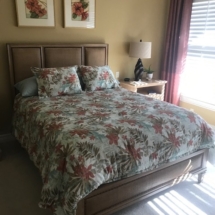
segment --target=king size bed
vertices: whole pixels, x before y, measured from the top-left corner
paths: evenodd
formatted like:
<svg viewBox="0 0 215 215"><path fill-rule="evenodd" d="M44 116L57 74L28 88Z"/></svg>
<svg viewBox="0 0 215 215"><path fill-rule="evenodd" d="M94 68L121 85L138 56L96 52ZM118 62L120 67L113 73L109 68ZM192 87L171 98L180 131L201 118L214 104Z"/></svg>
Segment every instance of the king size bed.
<svg viewBox="0 0 215 215"><path fill-rule="evenodd" d="M194 113L170 104L122 89L114 78L108 64L108 44L7 44L11 83L11 87L14 97L14 108L13 127L15 137L28 152L29 156L41 173L43 184L39 207L51 209L55 215L81 215L110 214L114 212L163 190L183 180L193 174L198 174L198 179L200 183L206 170L207 157L209 148L214 147L215 135L212 129L201 117ZM31 94L23 88L27 87L31 90L36 82L38 89Z"/></svg>

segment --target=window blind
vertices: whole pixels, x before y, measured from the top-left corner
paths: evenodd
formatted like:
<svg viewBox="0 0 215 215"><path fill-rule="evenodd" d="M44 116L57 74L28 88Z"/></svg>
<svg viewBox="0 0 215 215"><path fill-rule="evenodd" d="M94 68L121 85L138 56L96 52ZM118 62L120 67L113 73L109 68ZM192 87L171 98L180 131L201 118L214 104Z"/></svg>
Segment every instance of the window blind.
<svg viewBox="0 0 215 215"><path fill-rule="evenodd" d="M183 96L186 96L215 106L215 0L193 0L191 19L187 54L185 67L184 72L182 76L181 92Z"/></svg>
<svg viewBox="0 0 215 215"><path fill-rule="evenodd" d="M200 57L209 58L215 59L215 0L194 0L193 2L191 19L190 28L189 41L188 56Z"/></svg>

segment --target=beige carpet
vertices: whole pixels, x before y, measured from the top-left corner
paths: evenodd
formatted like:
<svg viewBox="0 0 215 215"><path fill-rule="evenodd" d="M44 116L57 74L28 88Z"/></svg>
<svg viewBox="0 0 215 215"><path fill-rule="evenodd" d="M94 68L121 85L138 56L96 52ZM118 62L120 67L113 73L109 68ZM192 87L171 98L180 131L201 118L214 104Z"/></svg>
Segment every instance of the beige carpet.
<svg viewBox="0 0 215 215"><path fill-rule="evenodd" d="M0 145L4 153L2 161L0 161L0 215L52 215L48 210L41 209L37 206L40 198L40 192L42 184L40 176L38 171L28 157L27 153L15 142L6 142L1 140ZM215 167L210 167L204 181L201 185L198 185L195 178L190 179L146 200L129 207L114 214L115 215L144 215L167 214L189 214L215 215Z"/></svg>
<svg viewBox="0 0 215 215"><path fill-rule="evenodd" d="M34 167L33 163L29 159L27 153L17 144L13 142L6 142L0 146L3 150L3 158L0 162L0 214L3 215L52 215L48 210L39 209L38 205L42 183L38 170Z"/></svg>

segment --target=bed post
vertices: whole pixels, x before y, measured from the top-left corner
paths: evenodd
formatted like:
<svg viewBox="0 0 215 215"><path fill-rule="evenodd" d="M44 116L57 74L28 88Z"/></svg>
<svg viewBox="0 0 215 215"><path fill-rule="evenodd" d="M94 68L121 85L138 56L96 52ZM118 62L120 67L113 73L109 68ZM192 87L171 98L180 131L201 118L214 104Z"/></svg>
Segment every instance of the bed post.
<svg viewBox="0 0 215 215"><path fill-rule="evenodd" d="M204 156L202 156L202 165L203 171L198 174L198 183L201 183L203 180L205 174L207 170L207 163L209 151L209 149L205 149L204 152Z"/></svg>
<svg viewBox="0 0 215 215"><path fill-rule="evenodd" d="M199 173L198 176L198 183L200 184L203 180L204 176L206 172L206 171L202 173Z"/></svg>

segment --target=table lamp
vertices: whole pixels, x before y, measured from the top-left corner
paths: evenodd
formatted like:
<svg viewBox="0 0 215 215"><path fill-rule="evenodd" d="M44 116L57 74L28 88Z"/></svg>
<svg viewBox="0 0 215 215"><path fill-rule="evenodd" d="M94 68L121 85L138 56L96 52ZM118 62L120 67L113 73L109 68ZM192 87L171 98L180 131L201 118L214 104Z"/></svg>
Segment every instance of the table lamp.
<svg viewBox="0 0 215 215"><path fill-rule="evenodd" d="M139 81L139 79L142 79L142 76L144 72L144 68L142 63L141 58L151 58L151 42L142 42L142 40L139 41L141 42L132 42L130 43L129 54L130 57L139 58L135 67L134 72L135 77L135 81Z"/></svg>

